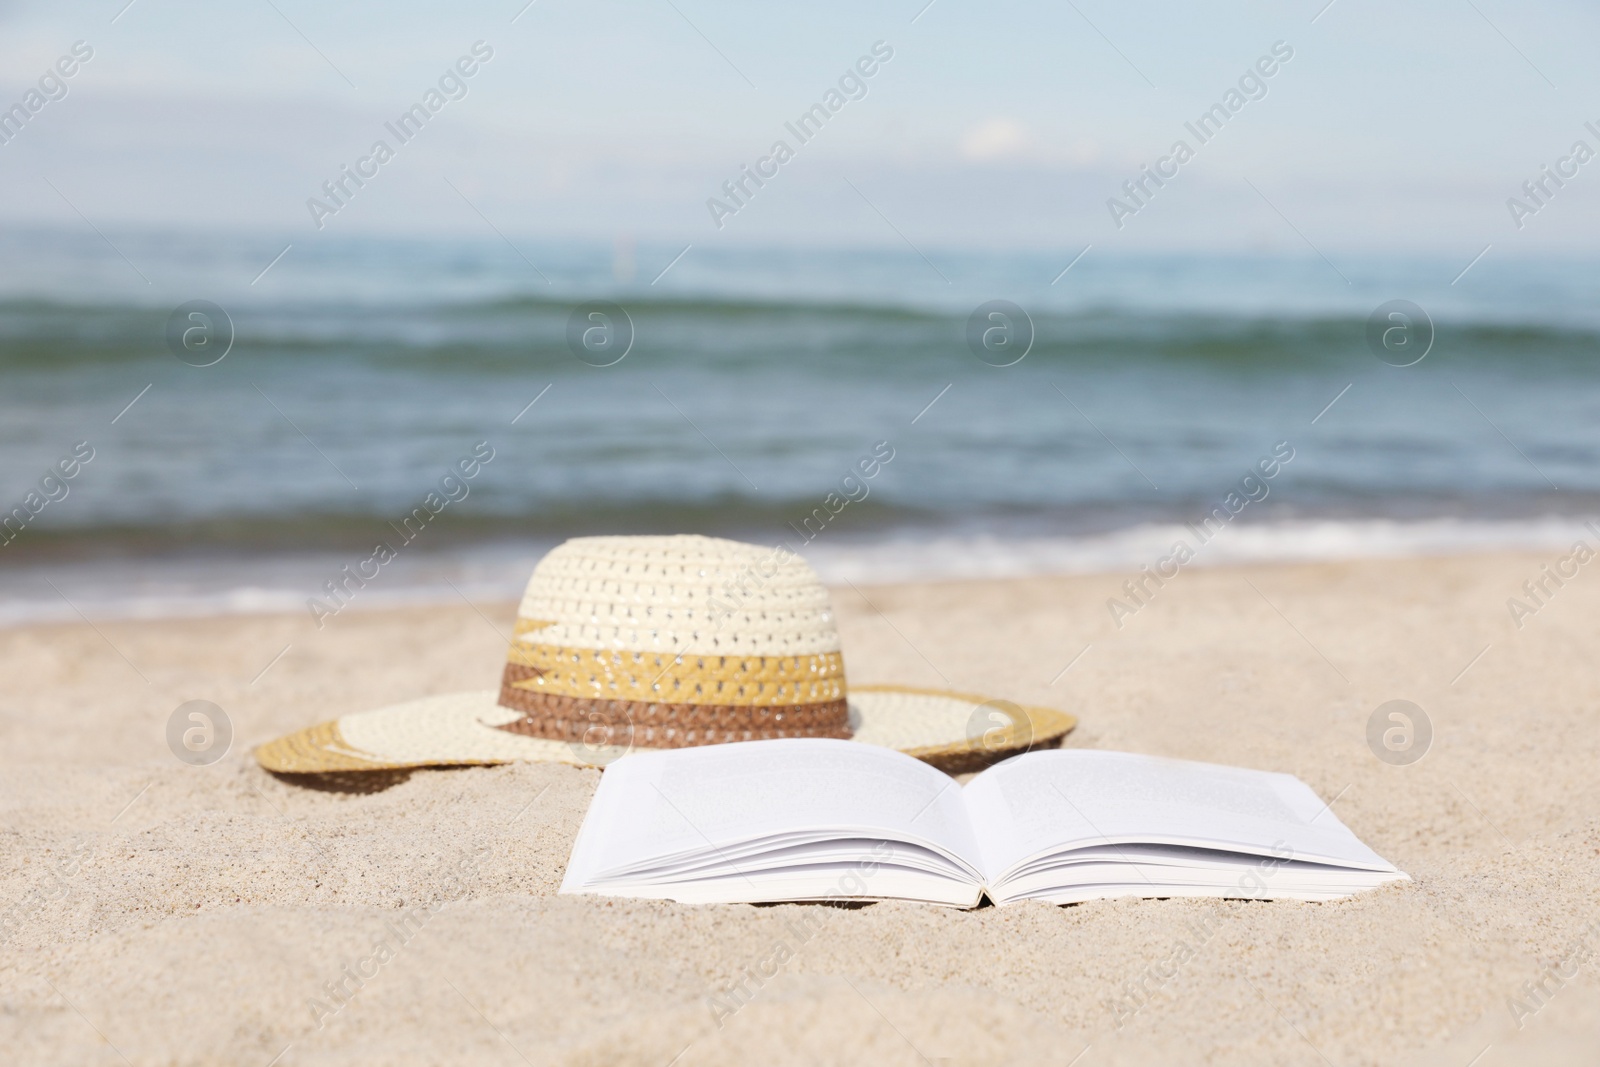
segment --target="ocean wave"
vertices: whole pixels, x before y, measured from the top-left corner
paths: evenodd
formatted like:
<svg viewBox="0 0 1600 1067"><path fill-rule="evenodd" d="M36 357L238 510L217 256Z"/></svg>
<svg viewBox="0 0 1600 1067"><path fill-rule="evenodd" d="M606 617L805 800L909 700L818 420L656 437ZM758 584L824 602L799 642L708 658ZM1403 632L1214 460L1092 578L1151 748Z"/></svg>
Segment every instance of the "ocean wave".
<svg viewBox="0 0 1600 1067"><path fill-rule="evenodd" d="M1551 516L1528 520L1478 520L1440 519L1412 522L1381 519L1296 521L1234 525L1218 533L1201 547L1189 524L1151 523L1097 535L1070 538L1044 537L947 536L894 538L853 545L815 545L807 555L827 582L873 583L926 580L1009 578L1043 574L1132 573L1168 554L1179 540L1198 548L1191 566L1201 567L1457 555L1496 551L1541 551L1565 549L1578 539L1600 540L1582 518Z"/></svg>
<svg viewBox="0 0 1600 1067"><path fill-rule="evenodd" d="M307 600L320 594L320 583L351 559L335 553L318 552L151 559L131 568L122 560L51 562L21 570L0 571L0 625L12 626L79 619L151 619L222 615L307 613ZM1191 528L1179 523L1149 523L1087 536L1004 536L980 533L905 532L890 537L822 539L800 548L826 584L878 585L903 582L1014 578L1052 574L1135 573L1170 552L1177 539L1195 540ZM1459 555L1500 551L1561 552L1579 540L1600 544L1595 525L1578 517L1551 516L1522 520L1318 520L1232 525L1203 545L1189 566L1204 567ZM441 552L404 554L350 601L352 612L435 603L506 602L518 599L535 563L557 540L526 540L468 546Z"/></svg>
<svg viewBox="0 0 1600 1067"><path fill-rule="evenodd" d="M546 369L584 372L567 348L566 323L580 301L520 296L455 302L360 305L300 303L238 306L232 310L239 351L261 361L313 359L457 373L522 373L536 360ZM682 366L713 362L723 369L743 364L758 373L782 358L792 372L836 373L840 359L860 371L923 363L930 350L964 351L964 317L893 303L622 297L637 336L647 339L653 359ZM1296 372L1333 366L1365 354L1365 319L1353 316L1165 313L1121 310L1108 306L1070 312L1031 310L1035 342L1027 356L1033 365L1092 366L1170 365ZM70 303L0 299L0 375L66 370L95 364L170 361L163 339L168 309L121 303ZM1434 363L1516 366L1521 371L1592 375L1600 371L1600 329L1560 322L1436 322Z"/></svg>

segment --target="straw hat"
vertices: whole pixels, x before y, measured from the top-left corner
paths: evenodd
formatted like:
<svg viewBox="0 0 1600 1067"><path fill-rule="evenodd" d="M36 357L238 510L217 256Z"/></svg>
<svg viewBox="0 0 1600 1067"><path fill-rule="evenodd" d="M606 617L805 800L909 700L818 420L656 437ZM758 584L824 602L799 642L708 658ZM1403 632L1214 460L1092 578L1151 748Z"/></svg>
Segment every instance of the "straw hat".
<svg viewBox="0 0 1600 1067"><path fill-rule="evenodd" d="M791 737L835 737L891 747L937 763L958 764L1055 742L1076 724L1069 714L969 694L900 686L866 686L847 690L840 644L827 591L809 566L786 547L772 549L697 535L588 537L569 540L539 562L522 598L499 690L440 695L343 717L270 742L255 751L263 768L285 774L533 761L602 766L628 751Z"/></svg>

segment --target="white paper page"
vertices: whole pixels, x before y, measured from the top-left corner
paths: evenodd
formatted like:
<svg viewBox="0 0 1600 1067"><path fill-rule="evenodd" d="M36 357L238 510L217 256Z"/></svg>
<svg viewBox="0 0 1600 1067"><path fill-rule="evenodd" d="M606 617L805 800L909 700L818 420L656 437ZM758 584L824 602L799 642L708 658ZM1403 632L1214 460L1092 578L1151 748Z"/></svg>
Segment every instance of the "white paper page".
<svg viewBox="0 0 1600 1067"><path fill-rule="evenodd" d="M1036 859L1013 869L991 895L998 905L1029 897L1062 902L1122 895L1147 897L1203 895L1266 899L1324 899L1328 894L1345 895L1405 877L1399 874L1296 861L1176 846L1131 844L1089 846Z"/></svg>
<svg viewBox="0 0 1600 1067"><path fill-rule="evenodd" d="M692 861L670 866L663 865L646 868L639 876L607 877L608 884L619 885L635 881L659 884L693 880L714 875L735 875L782 871L804 866L833 865L845 868L860 865L862 856L870 856L877 869L892 867L947 877L953 870L951 862L930 849L901 842L887 842L880 839L833 838L828 841L789 845L780 843L768 848L735 854L732 849L703 852Z"/></svg>
<svg viewBox="0 0 1600 1067"><path fill-rule="evenodd" d="M1153 885L1135 877L1129 877L1128 865L1120 863L1074 865L1070 882L1051 876L1060 872L1047 872L1005 881L999 903L1030 896L1050 897L1060 893L1074 893L1090 887L1120 885L1131 891L1128 895L1159 897L1189 895L1176 890L1207 887L1237 899L1292 899L1302 891L1347 893L1374 886L1397 877L1376 872L1317 866L1309 872L1292 868L1273 872L1267 890L1257 892L1240 887L1250 868L1244 865L1232 871L1203 868L1171 871L1165 879Z"/></svg>
<svg viewBox="0 0 1600 1067"><path fill-rule="evenodd" d="M1124 753L1083 750L1060 750L1025 754L986 770L963 789L971 819L983 850L986 874L991 884L1024 860L1050 851L1105 842L1168 844L1220 849L1380 871L1395 869L1359 841L1310 788L1291 775Z"/></svg>
<svg viewBox="0 0 1600 1067"><path fill-rule="evenodd" d="M733 858L751 853L740 845L770 837L780 847L797 835L814 839L820 831L843 839L904 840L924 844L952 857L952 867L971 869L970 878L976 882L980 853L968 821L959 786L947 775L913 758L886 748L830 739L792 739L719 745L628 755L606 769L576 842L563 885L564 891L579 891L607 875L659 861L663 867L675 867L687 857L724 850Z"/></svg>
<svg viewBox="0 0 1600 1067"><path fill-rule="evenodd" d="M1026 895L1026 899L1035 899L1058 905L1125 897L1151 897L1148 887L1141 883L1108 882L1076 885L1056 891ZM1313 902L1338 900L1375 887L1385 879L1382 875L1370 874L1371 884L1342 884L1323 887L1299 886L1279 892L1275 890L1272 899ZM1221 886L1201 884L1174 883L1164 887L1163 897L1238 899L1239 891L1236 885ZM1012 903L1015 898L1007 898L1006 904Z"/></svg>
<svg viewBox="0 0 1600 1067"><path fill-rule="evenodd" d="M1229 851L1162 844L1105 844L1050 851L1013 867L1009 873L1010 879L1035 873L1074 869L1081 865L1097 863L1119 863L1125 865L1124 877L1135 880L1143 878L1158 881L1163 878L1181 877L1192 871L1206 869L1259 869L1270 860L1269 870L1348 872L1350 868L1326 864L1268 858Z"/></svg>
<svg viewBox="0 0 1600 1067"><path fill-rule="evenodd" d="M707 904L764 901L834 900L849 894L840 892L857 868L834 865L811 865L779 872L752 872L748 874L716 875L690 882L597 890L600 894ZM971 908L978 904L982 891L975 885L886 865L873 873L869 881L871 897L906 900L958 908Z"/></svg>

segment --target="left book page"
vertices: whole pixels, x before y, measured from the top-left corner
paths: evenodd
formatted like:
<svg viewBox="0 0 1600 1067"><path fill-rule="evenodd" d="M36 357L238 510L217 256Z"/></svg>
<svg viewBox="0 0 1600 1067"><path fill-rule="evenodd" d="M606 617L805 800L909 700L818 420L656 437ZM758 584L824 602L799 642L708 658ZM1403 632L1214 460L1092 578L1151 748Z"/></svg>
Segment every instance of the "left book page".
<svg viewBox="0 0 1600 1067"><path fill-rule="evenodd" d="M897 898L962 907L975 906L981 894L980 855L957 782L941 772L895 750L841 740L798 739L728 744L627 755L606 768L570 857L561 892L667 899L695 903Z"/></svg>

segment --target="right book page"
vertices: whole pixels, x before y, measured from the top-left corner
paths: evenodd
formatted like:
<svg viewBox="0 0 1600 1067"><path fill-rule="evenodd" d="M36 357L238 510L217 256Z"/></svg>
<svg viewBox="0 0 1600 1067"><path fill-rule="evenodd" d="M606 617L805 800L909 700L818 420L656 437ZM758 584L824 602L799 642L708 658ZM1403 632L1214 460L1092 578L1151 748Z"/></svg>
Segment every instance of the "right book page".
<svg viewBox="0 0 1600 1067"><path fill-rule="evenodd" d="M1125 856L1131 865L1144 852L1136 846L1178 846L1170 855L1202 857L1219 852L1390 874L1396 869L1363 844L1307 785L1291 775L1133 754L1086 750L1054 750L1025 754L988 769L965 785L963 794L984 861L984 873L991 886L1054 855L1083 849L1113 864Z"/></svg>

